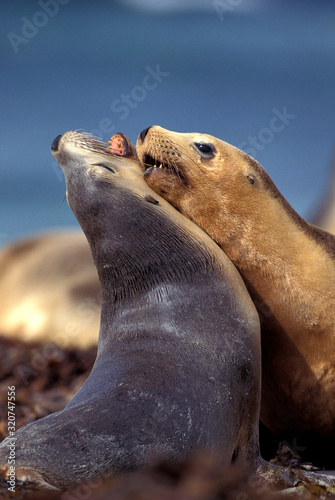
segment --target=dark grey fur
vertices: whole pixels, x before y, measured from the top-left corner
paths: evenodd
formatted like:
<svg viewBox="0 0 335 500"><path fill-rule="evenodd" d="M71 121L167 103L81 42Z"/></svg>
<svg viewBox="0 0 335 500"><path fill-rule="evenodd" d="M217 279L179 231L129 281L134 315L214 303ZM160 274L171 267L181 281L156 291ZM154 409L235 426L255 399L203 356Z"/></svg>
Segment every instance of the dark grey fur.
<svg viewBox="0 0 335 500"><path fill-rule="evenodd" d="M58 139L53 151L66 176L68 201L90 244L103 290L101 325L97 358L89 378L65 409L28 425L16 433L16 468L57 488L66 488L108 472L128 471L145 467L161 459L176 460L198 450L209 449L217 452L224 465L236 460L254 469L258 463L258 424L260 397L260 350L258 318L243 283L228 259L202 231L176 211L150 189L138 174L138 185L143 187L143 196L133 192L133 183L126 180L126 172L138 164L135 159L121 158L106 153L78 134L69 133ZM0 466L7 462L8 452L6 439L0 446ZM93 163L103 165L88 173L89 168ZM89 145L80 150L80 140ZM75 147L84 154L72 152Z"/></svg>

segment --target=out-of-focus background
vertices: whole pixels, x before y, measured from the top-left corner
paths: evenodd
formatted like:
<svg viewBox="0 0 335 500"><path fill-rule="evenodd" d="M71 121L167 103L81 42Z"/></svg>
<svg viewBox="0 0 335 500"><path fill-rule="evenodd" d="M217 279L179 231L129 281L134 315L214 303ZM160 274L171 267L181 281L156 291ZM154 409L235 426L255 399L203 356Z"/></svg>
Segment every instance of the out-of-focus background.
<svg viewBox="0 0 335 500"><path fill-rule="evenodd" d="M251 153L268 171L283 194L301 215L309 218L326 189L335 141L335 2L330 0L104 0L97 2L69 0L18 0L1 4L1 50L1 152L0 243L4 244L20 236L56 227L78 226L65 200L65 184L62 173L50 153L50 145L55 136L68 130L79 129L95 133L107 141L114 132L123 131L135 142L139 131L154 123L179 132L197 131L210 133Z"/></svg>

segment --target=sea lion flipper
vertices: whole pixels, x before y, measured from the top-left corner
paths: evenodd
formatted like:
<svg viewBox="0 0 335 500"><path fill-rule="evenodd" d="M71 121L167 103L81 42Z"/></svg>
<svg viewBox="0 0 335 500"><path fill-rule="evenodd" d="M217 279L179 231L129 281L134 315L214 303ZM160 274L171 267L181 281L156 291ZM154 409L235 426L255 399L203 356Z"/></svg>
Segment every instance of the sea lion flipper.
<svg viewBox="0 0 335 500"><path fill-rule="evenodd" d="M122 133L115 133L108 142L109 144L107 151L120 156L127 157L131 156L136 158L137 154L135 148L128 138Z"/></svg>

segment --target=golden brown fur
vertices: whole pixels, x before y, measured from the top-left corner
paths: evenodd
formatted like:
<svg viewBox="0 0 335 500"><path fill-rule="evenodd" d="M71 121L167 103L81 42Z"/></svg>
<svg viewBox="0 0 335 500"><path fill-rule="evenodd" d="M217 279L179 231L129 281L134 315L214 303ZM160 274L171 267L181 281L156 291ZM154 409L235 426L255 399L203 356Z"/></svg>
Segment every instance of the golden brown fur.
<svg viewBox="0 0 335 500"><path fill-rule="evenodd" d="M7 337L18 338L25 342L38 341L51 342L64 347L76 346L85 347L97 344L100 319L100 285L89 247L84 235L75 231L42 234L13 243L3 249L0 255L0 334Z"/></svg>
<svg viewBox="0 0 335 500"><path fill-rule="evenodd" d="M335 157L333 160L333 165L331 175L328 181L328 187L326 191L320 204L319 208L311 220L313 224L314 224L335 235Z"/></svg>
<svg viewBox="0 0 335 500"><path fill-rule="evenodd" d="M335 443L335 237L305 222L292 208L282 196L262 167L254 160L233 146L206 134L179 134L155 126L141 133L137 143L138 156L146 168L145 178L149 186L202 228L220 245L238 268L261 316L262 328L263 380L261 419L270 430L300 439L332 439ZM212 156L202 154L194 144L212 145Z"/></svg>

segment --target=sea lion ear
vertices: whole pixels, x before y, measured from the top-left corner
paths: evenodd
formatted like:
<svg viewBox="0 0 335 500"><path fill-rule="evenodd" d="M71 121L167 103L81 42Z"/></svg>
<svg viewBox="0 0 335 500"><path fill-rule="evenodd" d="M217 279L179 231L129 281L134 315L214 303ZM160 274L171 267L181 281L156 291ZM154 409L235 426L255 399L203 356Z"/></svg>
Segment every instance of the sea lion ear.
<svg viewBox="0 0 335 500"><path fill-rule="evenodd" d="M248 180L251 184L254 184L255 180L254 176L250 174L246 174L248 175L246 176Z"/></svg>

